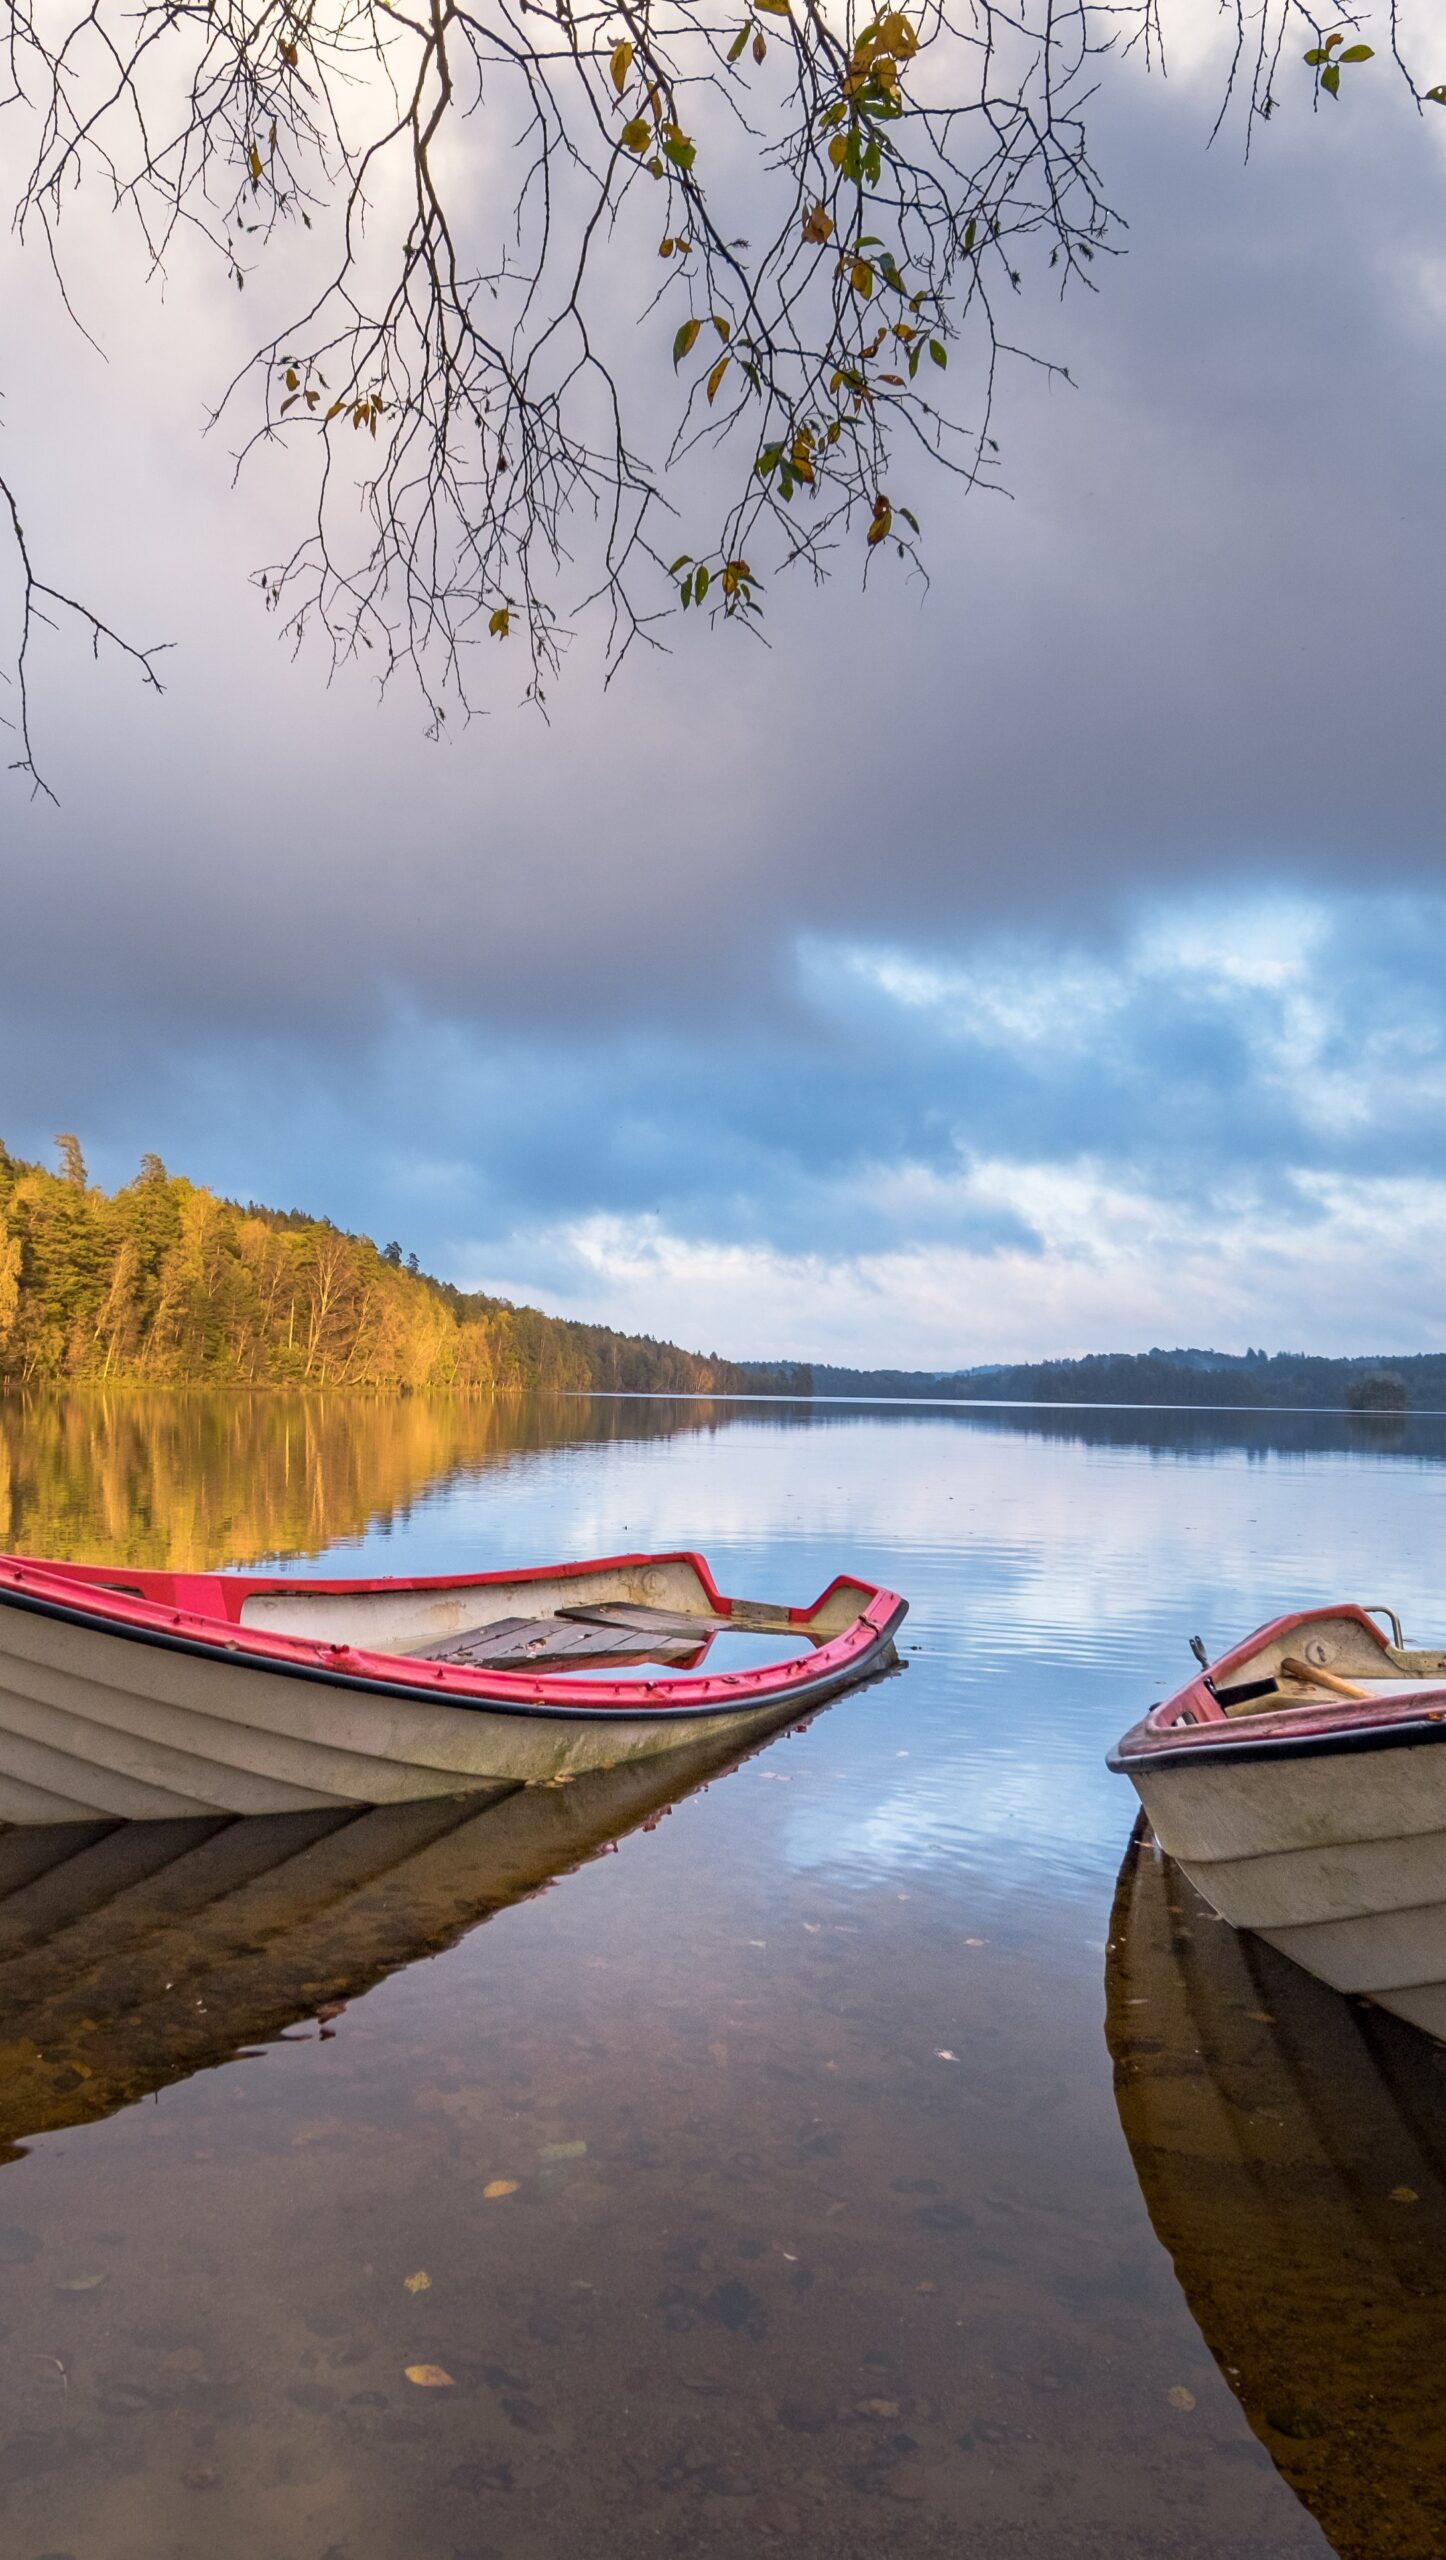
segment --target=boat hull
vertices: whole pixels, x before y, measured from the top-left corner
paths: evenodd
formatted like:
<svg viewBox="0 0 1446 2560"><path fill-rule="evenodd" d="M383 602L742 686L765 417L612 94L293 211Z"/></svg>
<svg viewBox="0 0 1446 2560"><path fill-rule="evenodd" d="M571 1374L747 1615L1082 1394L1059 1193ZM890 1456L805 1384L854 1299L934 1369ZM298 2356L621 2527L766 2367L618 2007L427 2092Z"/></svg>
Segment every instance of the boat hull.
<svg viewBox="0 0 1446 2560"><path fill-rule="evenodd" d="M1221 1918L1258 1936L1339 1992L1364 1995L1435 2036L1446 2036L1446 1652L1406 1647L1393 1614L1347 1604L1290 1614L1259 1629L1140 1720L1111 1755L1111 1765L1131 1777L1158 1841ZM1395 1641L1389 1644L1376 1619L1390 1616Z"/></svg>
<svg viewBox="0 0 1446 2560"><path fill-rule="evenodd" d="M1367 1995L1387 2009L1446 2041L1446 1749L1419 1742L1325 1755L1130 1770L1156 1839L1223 1920L1254 1933L1339 1991Z"/></svg>
<svg viewBox="0 0 1446 2560"><path fill-rule="evenodd" d="M522 1784L547 1785L731 1737L742 1746L895 1662L889 1612L817 1656L761 1674L613 1688L606 1694L560 1683L487 1679L265 1632L254 1638L179 1612L166 1632L151 1600L116 1599L104 1616L94 1590L27 1567L0 1605L0 1823L34 1825L104 1818L147 1820L220 1813L268 1815L340 1806L393 1804Z"/></svg>

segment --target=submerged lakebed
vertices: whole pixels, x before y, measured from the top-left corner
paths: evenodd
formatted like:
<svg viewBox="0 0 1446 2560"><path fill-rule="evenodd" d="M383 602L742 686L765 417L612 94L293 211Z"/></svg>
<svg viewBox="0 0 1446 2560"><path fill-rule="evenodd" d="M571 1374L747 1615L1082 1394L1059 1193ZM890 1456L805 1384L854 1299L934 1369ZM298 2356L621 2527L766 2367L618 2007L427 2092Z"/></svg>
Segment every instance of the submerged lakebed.
<svg viewBox="0 0 1446 2560"><path fill-rule="evenodd" d="M785 2549L822 2560L888 2555L1424 2560L1446 2544L1431 2374L1446 2353L1446 2077L1433 2047L1271 1961L1262 1969L1163 1873L1126 1856L1136 1804L1103 1753L1146 1703L1179 1683L1195 1631L1216 1648L1289 1601L1392 1601L1415 1638L1445 1635L1446 1424L1364 1427L1331 1417L539 1399L494 1404L196 1395L0 1401L0 1547L124 1563L439 1572L689 1544L748 1596L802 1602L850 1567L907 1595L902 1669L744 1759L463 1809L111 1833L48 1865L0 1841L0 2511L7 2560L535 2560Z"/></svg>

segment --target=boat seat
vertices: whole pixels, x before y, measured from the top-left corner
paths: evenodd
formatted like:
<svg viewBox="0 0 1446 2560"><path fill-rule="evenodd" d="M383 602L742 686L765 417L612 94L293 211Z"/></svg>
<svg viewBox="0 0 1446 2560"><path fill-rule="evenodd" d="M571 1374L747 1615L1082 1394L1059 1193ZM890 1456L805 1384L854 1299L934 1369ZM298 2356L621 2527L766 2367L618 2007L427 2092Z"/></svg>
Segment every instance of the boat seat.
<svg viewBox="0 0 1446 2560"><path fill-rule="evenodd" d="M680 1662L695 1654L708 1637L708 1627L687 1635L651 1634L632 1626L597 1623L577 1612L562 1615L494 1620L414 1648L411 1658L485 1669L570 1669L601 1661L615 1662L619 1667L643 1661Z"/></svg>

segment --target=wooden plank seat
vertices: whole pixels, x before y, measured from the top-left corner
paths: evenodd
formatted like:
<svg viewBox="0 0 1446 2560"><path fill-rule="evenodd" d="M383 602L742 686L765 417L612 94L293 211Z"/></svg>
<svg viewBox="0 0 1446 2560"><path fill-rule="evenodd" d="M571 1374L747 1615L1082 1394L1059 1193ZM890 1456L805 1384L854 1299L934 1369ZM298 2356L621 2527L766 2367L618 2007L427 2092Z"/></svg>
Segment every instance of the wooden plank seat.
<svg viewBox="0 0 1446 2560"><path fill-rule="evenodd" d="M709 1632L705 1626L683 1638L675 1634L652 1634L631 1626L600 1623L570 1612L567 1616L499 1619L413 1649L412 1657L485 1669L568 1669L606 1660L620 1667L646 1660L668 1663L681 1661L696 1653Z"/></svg>
<svg viewBox="0 0 1446 2560"><path fill-rule="evenodd" d="M557 1617L564 1620L626 1628L641 1634L689 1638L700 1643L708 1635L728 1627L731 1621L711 1614L695 1614L626 1602L601 1602L587 1605L564 1606L556 1612Z"/></svg>

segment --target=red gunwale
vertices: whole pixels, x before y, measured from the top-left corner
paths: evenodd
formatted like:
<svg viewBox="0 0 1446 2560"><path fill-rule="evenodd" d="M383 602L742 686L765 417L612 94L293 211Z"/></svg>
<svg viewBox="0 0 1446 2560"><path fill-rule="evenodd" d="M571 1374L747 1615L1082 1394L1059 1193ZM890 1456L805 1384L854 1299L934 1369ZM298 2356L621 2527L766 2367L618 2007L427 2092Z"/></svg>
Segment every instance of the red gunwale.
<svg viewBox="0 0 1446 2560"><path fill-rule="evenodd" d="M869 1595L860 1616L842 1634L804 1655L745 1671L649 1682L586 1682L427 1662L343 1644L240 1628L240 1613L246 1598L263 1593L351 1596L398 1591L433 1592L579 1577L601 1571L681 1562L693 1568L715 1614L731 1617L735 1601L719 1591L704 1557L693 1551L635 1553L484 1574L369 1578L283 1577L238 1573L186 1574L0 1556L0 1607L10 1598L47 1607L121 1637L157 1638L232 1660L238 1658L418 1698L421 1694L459 1705L490 1705L581 1714L677 1715L682 1712L736 1709L824 1679L876 1648L906 1612L900 1596L848 1574L837 1575L811 1605L787 1610L790 1623L804 1628L835 1591L857 1591Z"/></svg>
<svg viewBox="0 0 1446 2560"><path fill-rule="evenodd" d="M1362 1628L1389 1662L1389 1649L1378 1625L1362 1607L1346 1604L1289 1613L1263 1625L1167 1700L1157 1704L1127 1732L1108 1760L1114 1769L1196 1755L1271 1756L1278 1747L1307 1748L1314 1742L1337 1748L1377 1737L1389 1738L1394 1729L1419 1725L1430 1728L1446 1727L1446 1684L1414 1687L1409 1694L1370 1703L1337 1700L1230 1717L1207 1685L1207 1679L1227 1688L1266 1645L1285 1642L1325 1620L1349 1620Z"/></svg>

